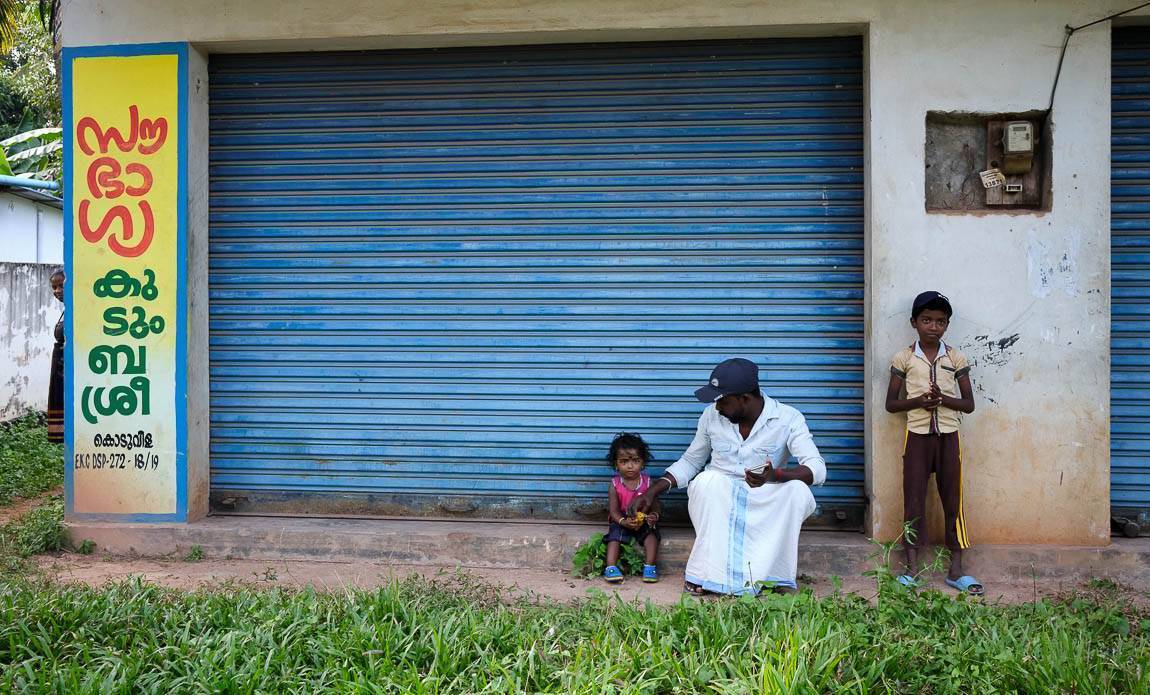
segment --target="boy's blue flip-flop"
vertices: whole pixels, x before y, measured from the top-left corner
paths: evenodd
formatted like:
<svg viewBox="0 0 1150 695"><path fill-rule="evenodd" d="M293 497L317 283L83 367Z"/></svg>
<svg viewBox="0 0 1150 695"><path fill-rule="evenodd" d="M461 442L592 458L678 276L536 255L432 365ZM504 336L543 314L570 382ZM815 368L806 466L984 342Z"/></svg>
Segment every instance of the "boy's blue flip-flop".
<svg viewBox="0 0 1150 695"><path fill-rule="evenodd" d="M648 583L654 583L659 581L656 565L645 565L643 566L642 577L642 581Z"/></svg>
<svg viewBox="0 0 1150 695"><path fill-rule="evenodd" d="M959 591L967 594L971 596L984 596L984 589L981 583L973 577L968 575L964 575L955 580L948 578L945 579L946 584Z"/></svg>
<svg viewBox="0 0 1150 695"><path fill-rule="evenodd" d="M623 581L623 574L617 566L611 565L606 568L603 575L605 580L608 582L614 583Z"/></svg>
<svg viewBox="0 0 1150 695"><path fill-rule="evenodd" d="M919 586L919 582L912 576L908 574L904 574L896 577L896 581L903 586L909 588L916 588Z"/></svg>

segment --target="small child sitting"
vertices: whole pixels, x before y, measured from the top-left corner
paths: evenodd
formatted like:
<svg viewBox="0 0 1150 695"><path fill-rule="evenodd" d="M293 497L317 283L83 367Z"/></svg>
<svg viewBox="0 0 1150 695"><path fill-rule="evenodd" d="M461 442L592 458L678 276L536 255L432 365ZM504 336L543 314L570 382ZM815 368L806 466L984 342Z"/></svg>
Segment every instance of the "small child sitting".
<svg viewBox="0 0 1150 695"><path fill-rule="evenodd" d="M658 576L655 564L660 536L657 527L659 507L654 507L646 514L638 513L633 517L626 517L625 512L636 497L646 492L650 485L650 477L642 472L651 458L649 447L639 435L625 432L616 435L611 444L607 458L619 474L613 477L609 493L609 531L606 538L607 544L606 568L603 577L609 582L621 582L624 576L617 565L622 543L636 540L644 547L645 557L642 576L644 582L658 582Z"/></svg>

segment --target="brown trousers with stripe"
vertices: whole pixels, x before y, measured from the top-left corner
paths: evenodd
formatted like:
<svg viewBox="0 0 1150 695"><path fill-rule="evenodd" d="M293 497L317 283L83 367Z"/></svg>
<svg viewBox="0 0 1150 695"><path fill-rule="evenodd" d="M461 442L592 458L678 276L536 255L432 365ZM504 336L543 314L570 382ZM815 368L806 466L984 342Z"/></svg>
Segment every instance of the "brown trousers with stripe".
<svg viewBox="0 0 1150 695"><path fill-rule="evenodd" d="M952 551L968 548L969 544L962 507L962 479L961 446L958 432L938 434L919 434L907 432L903 461L904 519L913 531L913 537L904 538L904 546L918 550L927 544L925 518L926 497L930 475L934 474L945 517L945 546Z"/></svg>

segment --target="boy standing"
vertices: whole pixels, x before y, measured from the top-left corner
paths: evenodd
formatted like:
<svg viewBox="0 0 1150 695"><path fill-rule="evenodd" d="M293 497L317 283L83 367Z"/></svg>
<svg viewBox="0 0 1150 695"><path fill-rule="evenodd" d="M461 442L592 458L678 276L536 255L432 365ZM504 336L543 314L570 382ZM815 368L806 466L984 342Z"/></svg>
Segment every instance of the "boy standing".
<svg viewBox="0 0 1150 695"><path fill-rule="evenodd" d="M959 413L973 413L974 404L967 357L942 341L953 312L948 299L935 290L918 294L913 303L910 323L919 336L915 344L898 352L893 358L886 402L887 412L907 412L907 429L903 460L904 516L910 531L904 539L906 570L897 580L907 586L914 586L919 568L919 552L925 545L925 501L929 476L934 473L945 516L945 544L952 554L946 584L958 590L978 597L984 593L982 584L962 571L962 553L969 545L962 504L961 446L959 436ZM906 398L900 398L905 384Z"/></svg>

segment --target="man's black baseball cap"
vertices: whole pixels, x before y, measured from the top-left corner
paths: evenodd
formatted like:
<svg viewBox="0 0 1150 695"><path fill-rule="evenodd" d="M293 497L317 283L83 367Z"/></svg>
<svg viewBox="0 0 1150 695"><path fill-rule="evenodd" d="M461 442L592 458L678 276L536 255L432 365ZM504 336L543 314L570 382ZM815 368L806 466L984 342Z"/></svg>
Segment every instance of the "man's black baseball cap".
<svg viewBox="0 0 1150 695"><path fill-rule="evenodd" d="M758 373L759 369L755 363L742 358L733 358L724 361L717 365L711 373L709 383L694 392L700 402L711 403L726 395L752 392L759 390Z"/></svg>
<svg viewBox="0 0 1150 695"><path fill-rule="evenodd" d="M912 305L912 318L917 316L927 304L939 300L946 306L944 310L948 317L954 314L950 302L946 296L936 291L925 291L916 296Z"/></svg>

